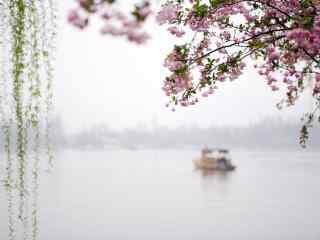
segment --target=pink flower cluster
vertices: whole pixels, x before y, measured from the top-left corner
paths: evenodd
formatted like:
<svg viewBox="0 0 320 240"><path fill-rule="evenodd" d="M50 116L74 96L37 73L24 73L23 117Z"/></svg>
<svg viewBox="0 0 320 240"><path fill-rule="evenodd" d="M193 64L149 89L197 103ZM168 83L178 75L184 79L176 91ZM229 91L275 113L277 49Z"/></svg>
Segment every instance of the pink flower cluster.
<svg viewBox="0 0 320 240"><path fill-rule="evenodd" d="M318 73L317 75L316 73L316 78L315 85L313 91L313 96L316 97L320 98L320 73Z"/></svg>
<svg viewBox="0 0 320 240"><path fill-rule="evenodd" d="M173 104L188 105L199 95L206 97L214 92L220 82L235 80L241 76L246 65L246 59L250 58L256 62L255 67L260 75L265 77L267 84L273 92L282 88L286 90L285 99L280 103L287 106L294 105L301 94L309 84L307 76L315 79L313 86L313 96L319 99L320 59L320 1L314 0L273 0L215 1L191 0L182 2L177 0L168 0L161 8L157 16L158 23L162 25L167 24L169 32L177 37L182 37L186 31L192 33L187 36L195 36L183 46L188 53L182 64L178 59L176 46L166 59L165 65L172 74L165 80L163 89ZM176 69L185 69L184 75Z"/></svg>
<svg viewBox="0 0 320 240"><path fill-rule="evenodd" d="M186 46L175 46L174 50L169 54L164 63L164 66L170 70L171 75L165 79L162 89L163 89L167 96L175 95L185 91L185 90L193 88L193 84L192 80L187 63L188 55L188 51ZM195 99L190 99L185 96L180 99L173 99L174 103L183 106L193 105L199 100Z"/></svg>
<svg viewBox="0 0 320 240"><path fill-rule="evenodd" d="M156 19L160 25L167 24L165 23L174 24L178 19L178 15L181 10L181 6L178 4L173 5L175 4L168 3L168 4L162 6L161 10L158 13L156 17Z"/></svg>
<svg viewBox="0 0 320 240"><path fill-rule="evenodd" d="M80 29L84 29L89 25L90 19L94 15L99 16L103 23L103 25L100 31L103 35L110 35L118 37L126 37L130 41L139 44L143 44L149 39L149 35L145 32L141 30L145 21L152 13L151 8L149 1L144 1L140 4L134 6L134 10L129 14L124 13L121 9L116 7L116 4L111 1L103 1L81 0L77 0L78 4L77 8L70 11L68 17L68 21L74 26Z"/></svg>
<svg viewBox="0 0 320 240"><path fill-rule="evenodd" d="M84 17L80 16L80 14L78 10L74 9L70 11L68 17L68 22L75 26L76 27L80 29L83 29L88 26L89 21L87 17Z"/></svg>
<svg viewBox="0 0 320 240"><path fill-rule="evenodd" d="M168 30L171 34L176 36L177 37L182 37L185 33L184 31L180 30L175 26L171 26L173 27L169 27Z"/></svg>

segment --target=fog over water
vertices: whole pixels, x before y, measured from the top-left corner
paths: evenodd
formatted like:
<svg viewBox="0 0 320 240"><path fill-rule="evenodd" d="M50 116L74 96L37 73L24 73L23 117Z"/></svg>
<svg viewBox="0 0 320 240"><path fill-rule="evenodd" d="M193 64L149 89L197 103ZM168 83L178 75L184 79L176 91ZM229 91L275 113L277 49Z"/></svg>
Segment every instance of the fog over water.
<svg viewBox="0 0 320 240"><path fill-rule="evenodd" d="M199 155L199 151L187 150L141 150L137 151L119 150L109 150L107 151L65 151L56 156L54 171L49 175L44 173L41 185L40 206L40 239L47 240L103 240L107 239L120 240L135 240L148 239L163 240L210 239L229 240L233 239L246 240L299 240L303 239L316 240L320 237L319 221L320 217L320 192L318 186L320 179L320 153L295 151L286 152L232 151L233 161L237 168L235 172L225 173L202 172L194 170L191 159ZM0 239L6 240L7 224L5 200L1 191L0 200Z"/></svg>

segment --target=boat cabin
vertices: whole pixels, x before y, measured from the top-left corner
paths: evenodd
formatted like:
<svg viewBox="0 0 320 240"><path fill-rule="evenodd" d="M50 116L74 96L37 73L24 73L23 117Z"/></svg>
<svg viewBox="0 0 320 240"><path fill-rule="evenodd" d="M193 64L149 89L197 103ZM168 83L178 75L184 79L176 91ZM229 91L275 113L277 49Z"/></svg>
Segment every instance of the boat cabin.
<svg viewBox="0 0 320 240"><path fill-rule="evenodd" d="M206 147L202 149L201 154L201 158L199 159L194 160L194 163L197 168L208 169L218 170L225 171L234 170L235 166L232 165L230 156L229 155L229 150L225 149L221 149L217 148L218 149L210 149Z"/></svg>

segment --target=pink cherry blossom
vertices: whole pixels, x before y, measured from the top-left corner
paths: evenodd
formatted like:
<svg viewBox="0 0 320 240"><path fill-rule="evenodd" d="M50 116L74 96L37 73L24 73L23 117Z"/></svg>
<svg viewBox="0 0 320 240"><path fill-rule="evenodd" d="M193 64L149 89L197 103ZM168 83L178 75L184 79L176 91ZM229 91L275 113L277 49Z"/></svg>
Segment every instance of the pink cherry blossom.
<svg viewBox="0 0 320 240"><path fill-rule="evenodd" d="M165 5L164 5L158 13L156 17L157 22L161 25L165 24L166 23L172 23L177 19L179 8L180 10L179 5L174 5L169 3Z"/></svg>

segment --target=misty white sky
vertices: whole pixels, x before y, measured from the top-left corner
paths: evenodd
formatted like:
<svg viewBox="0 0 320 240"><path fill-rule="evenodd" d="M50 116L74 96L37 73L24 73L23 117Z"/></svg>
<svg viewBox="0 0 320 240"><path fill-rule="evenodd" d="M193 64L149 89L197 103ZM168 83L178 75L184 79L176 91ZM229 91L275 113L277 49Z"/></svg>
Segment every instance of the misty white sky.
<svg viewBox="0 0 320 240"><path fill-rule="evenodd" d="M247 70L245 75L234 82L223 83L218 91L210 97L203 99L197 106L186 108L180 108L174 113L164 106L168 99L161 90L162 82L167 73L162 65L164 58L174 43L174 39L169 36L164 27L160 27L150 23L149 31L154 38L146 45L140 47L129 43L122 39L116 39L101 35L95 30L81 32L68 25L65 19L68 11L73 6L72 1L60 1L60 14L59 40L57 58L57 67L54 92L55 102L55 113L61 116L67 128L72 131L77 129L89 127L94 124L103 123L113 128L121 129L129 127L142 126L152 127L156 124L171 127L196 125L205 127L209 125L246 125L271 116L298 121L303 113L311 108L310 99L305 99L294 109L279 112L274 105L281 99L281 95L273 93L267 86L264 80L252 71Z"/></svg>

